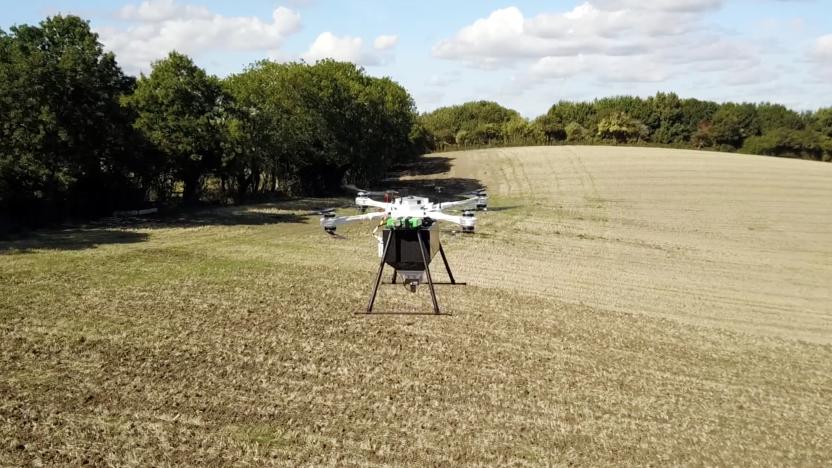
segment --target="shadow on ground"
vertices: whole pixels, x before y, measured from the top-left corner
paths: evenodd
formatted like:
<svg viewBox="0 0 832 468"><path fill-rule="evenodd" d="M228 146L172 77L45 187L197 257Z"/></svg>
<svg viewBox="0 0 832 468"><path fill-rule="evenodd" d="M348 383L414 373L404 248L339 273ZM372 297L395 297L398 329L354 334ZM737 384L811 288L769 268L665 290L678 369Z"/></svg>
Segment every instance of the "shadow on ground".
<svg viewBox="0 0 832 468"><path fill-rule="evenodd" d="M277 211L286 208L277 208L267 204L250 207L218 208L201 210L195 212L179 213L153 218L137 219L131 227L151 229L158 228L220 226L256 226L287 223L307 223L307 217L297 213Z"/></svg>
<svg viewBox="0 0 832 468"><path fill-rule="evenodd" d="M288 223L308 223L311 215L316 215L317 206L329 204L329 199L310 199L245 206L207 208L196 210L183 210L167 214L139 217L105 218L76 227L60 229L45 229L6 239L0 239L0 253L26 253L38 250L82 250L108 244L125 244L147 241L149 233L134 231L141 229L151 230L156 229L201 227L210 226L257 226ZM336 206L346 205L344 200L337 200Z"/></svg>
<svg viewBox="0 0 832 468"><path fill-rule="evenodd" d="M38 250L79 250L93 248L101 245L112 244L127 244L141 242L147 240L149 234L124 230L108 229L82 229L70 229L38 232L26 238L6 241L0 241L0 254L7 253L28 253Z"/></svg>
<svg viewBox="0 0 832 468"><path fill-rule="evenodd" d="M420 157L417 161L410 163L398 165L391 170L391 178L395 178L409 176L422 176L442 174L450 171L452 158L437 156L431 156L427 157Z"/></svg>

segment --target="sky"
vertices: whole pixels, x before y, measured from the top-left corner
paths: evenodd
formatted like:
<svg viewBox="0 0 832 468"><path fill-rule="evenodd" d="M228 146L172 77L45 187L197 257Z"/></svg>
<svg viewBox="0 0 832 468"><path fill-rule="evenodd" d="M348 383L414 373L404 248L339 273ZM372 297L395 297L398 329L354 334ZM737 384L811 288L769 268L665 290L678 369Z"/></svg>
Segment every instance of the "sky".
<svg viewBox="0 0 832 468"><path fill-rule="evenodd" d="M544 112L558 100L586 100L615 95L645 95L673 91L681 96L720 101L778 102L800 111L832 106L832 1L824 0L488 0L470 1L294 0L272 1L250 0L73 0L0 0L0 28L7 30L15 24L34 24L54 14L76 14L88 20L107 50L113 51L127 74L148 73L152 62L175 50L188 54L207 71L221 77L240 72L259 59L284 61L332 58L358 63L372 76L389 76L410 90L420 112L472 100L494 100L531 118Z"/></svg>

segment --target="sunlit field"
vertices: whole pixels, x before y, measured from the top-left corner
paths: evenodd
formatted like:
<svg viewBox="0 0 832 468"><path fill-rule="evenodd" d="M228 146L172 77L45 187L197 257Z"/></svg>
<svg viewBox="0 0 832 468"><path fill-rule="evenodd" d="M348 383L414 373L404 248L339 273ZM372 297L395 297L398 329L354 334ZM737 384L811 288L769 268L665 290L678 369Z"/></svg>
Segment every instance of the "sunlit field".
<svg viewBox="0 0 832 468"><path fill-rule="evenodd" d="M213 209L160 219L102 222L70 229L41 231L26 239L0 243L0 465L92 463L96 465L263 464L457 465L462 464L647 465L830 465L832 453L832 165L807 161L660 149L593 147L540 147L438 154L394 185L431 194L437 184L447 193L488 187L491 209L479 216L478 234L463 237L442 226L444 246L460 287L439 287L437 294L445 315L433 317L426 287L412 295L400 286L383 286L376 303L377 316L354 315L365 308L378 262L371 224L339 228L340 239L324 235L313 209L339 205L341 213L354 213L350 199L306 200ZM438 260L433 276L446 278Z"/></svg>

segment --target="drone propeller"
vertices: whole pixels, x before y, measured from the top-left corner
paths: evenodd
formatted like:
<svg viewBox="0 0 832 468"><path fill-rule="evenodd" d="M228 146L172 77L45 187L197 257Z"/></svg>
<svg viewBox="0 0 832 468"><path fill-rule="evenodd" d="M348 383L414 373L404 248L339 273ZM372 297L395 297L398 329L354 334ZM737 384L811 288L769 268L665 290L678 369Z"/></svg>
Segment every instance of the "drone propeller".
<svg viewBox="0 0 832 468"><path fill-rule="evenodd" d="M336 208L330 208L312 207L309 212L304 213L304 215L309 216L316 215L325 216L334 213L336 210Z"/></svg>
<svg viewBox="0 0 832 468"><path fill-rule="evenodd" d="M360 196L378 196L383 195L387 192L379 191L375 191L365 190L351 184L344 184L343 188L356 192Z"/></svg>
<svg viewBox="0 0 832 468"><path fill-rule="evenodd" d="M476 208L479 211L486 211L488 208L488 198L487 191L483 188L484 189L479 189L468 193L467 195L474 197L477 197Z"/></svg>

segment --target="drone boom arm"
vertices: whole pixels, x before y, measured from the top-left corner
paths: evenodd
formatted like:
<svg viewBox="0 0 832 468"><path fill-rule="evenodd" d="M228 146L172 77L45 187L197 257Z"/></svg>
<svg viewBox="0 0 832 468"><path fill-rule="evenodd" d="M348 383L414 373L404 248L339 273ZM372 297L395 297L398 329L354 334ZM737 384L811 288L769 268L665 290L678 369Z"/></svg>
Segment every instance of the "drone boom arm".
<svg viewBox="0 0 832 468"><path fill-rule="evenodd" d="M437 221L442 221L456 224L462 227L463 229L473 231L476 224L476 218L472 216L459 216L451 215L439 212L430 212L429 217Z"/></svg>
<svg viewBox="0 0 832 468"><path fill-rule="evenodd" d="M471 205L477 202L478 198L468 198L468 199L457 201L450 202L446 202L438 204L439 209L442 210L459 207L463 207Z"/></svg>
<svg viewBox="0 0 832 468"><path fill-rule="evenodd" d="M384 202L373 200L368 197L358 197L354 200L357 206L370 207L386 209L389 204Z"/></svg>
<svg viewBox="0 0 832 468"><path fill-rule="evenodd" d="M382 218L386 216L386 212L374 212L362 215L335 217L324 217L320 219L321 226L326 230L334 230L337 226L349 223L373 220Z"/></svg>

